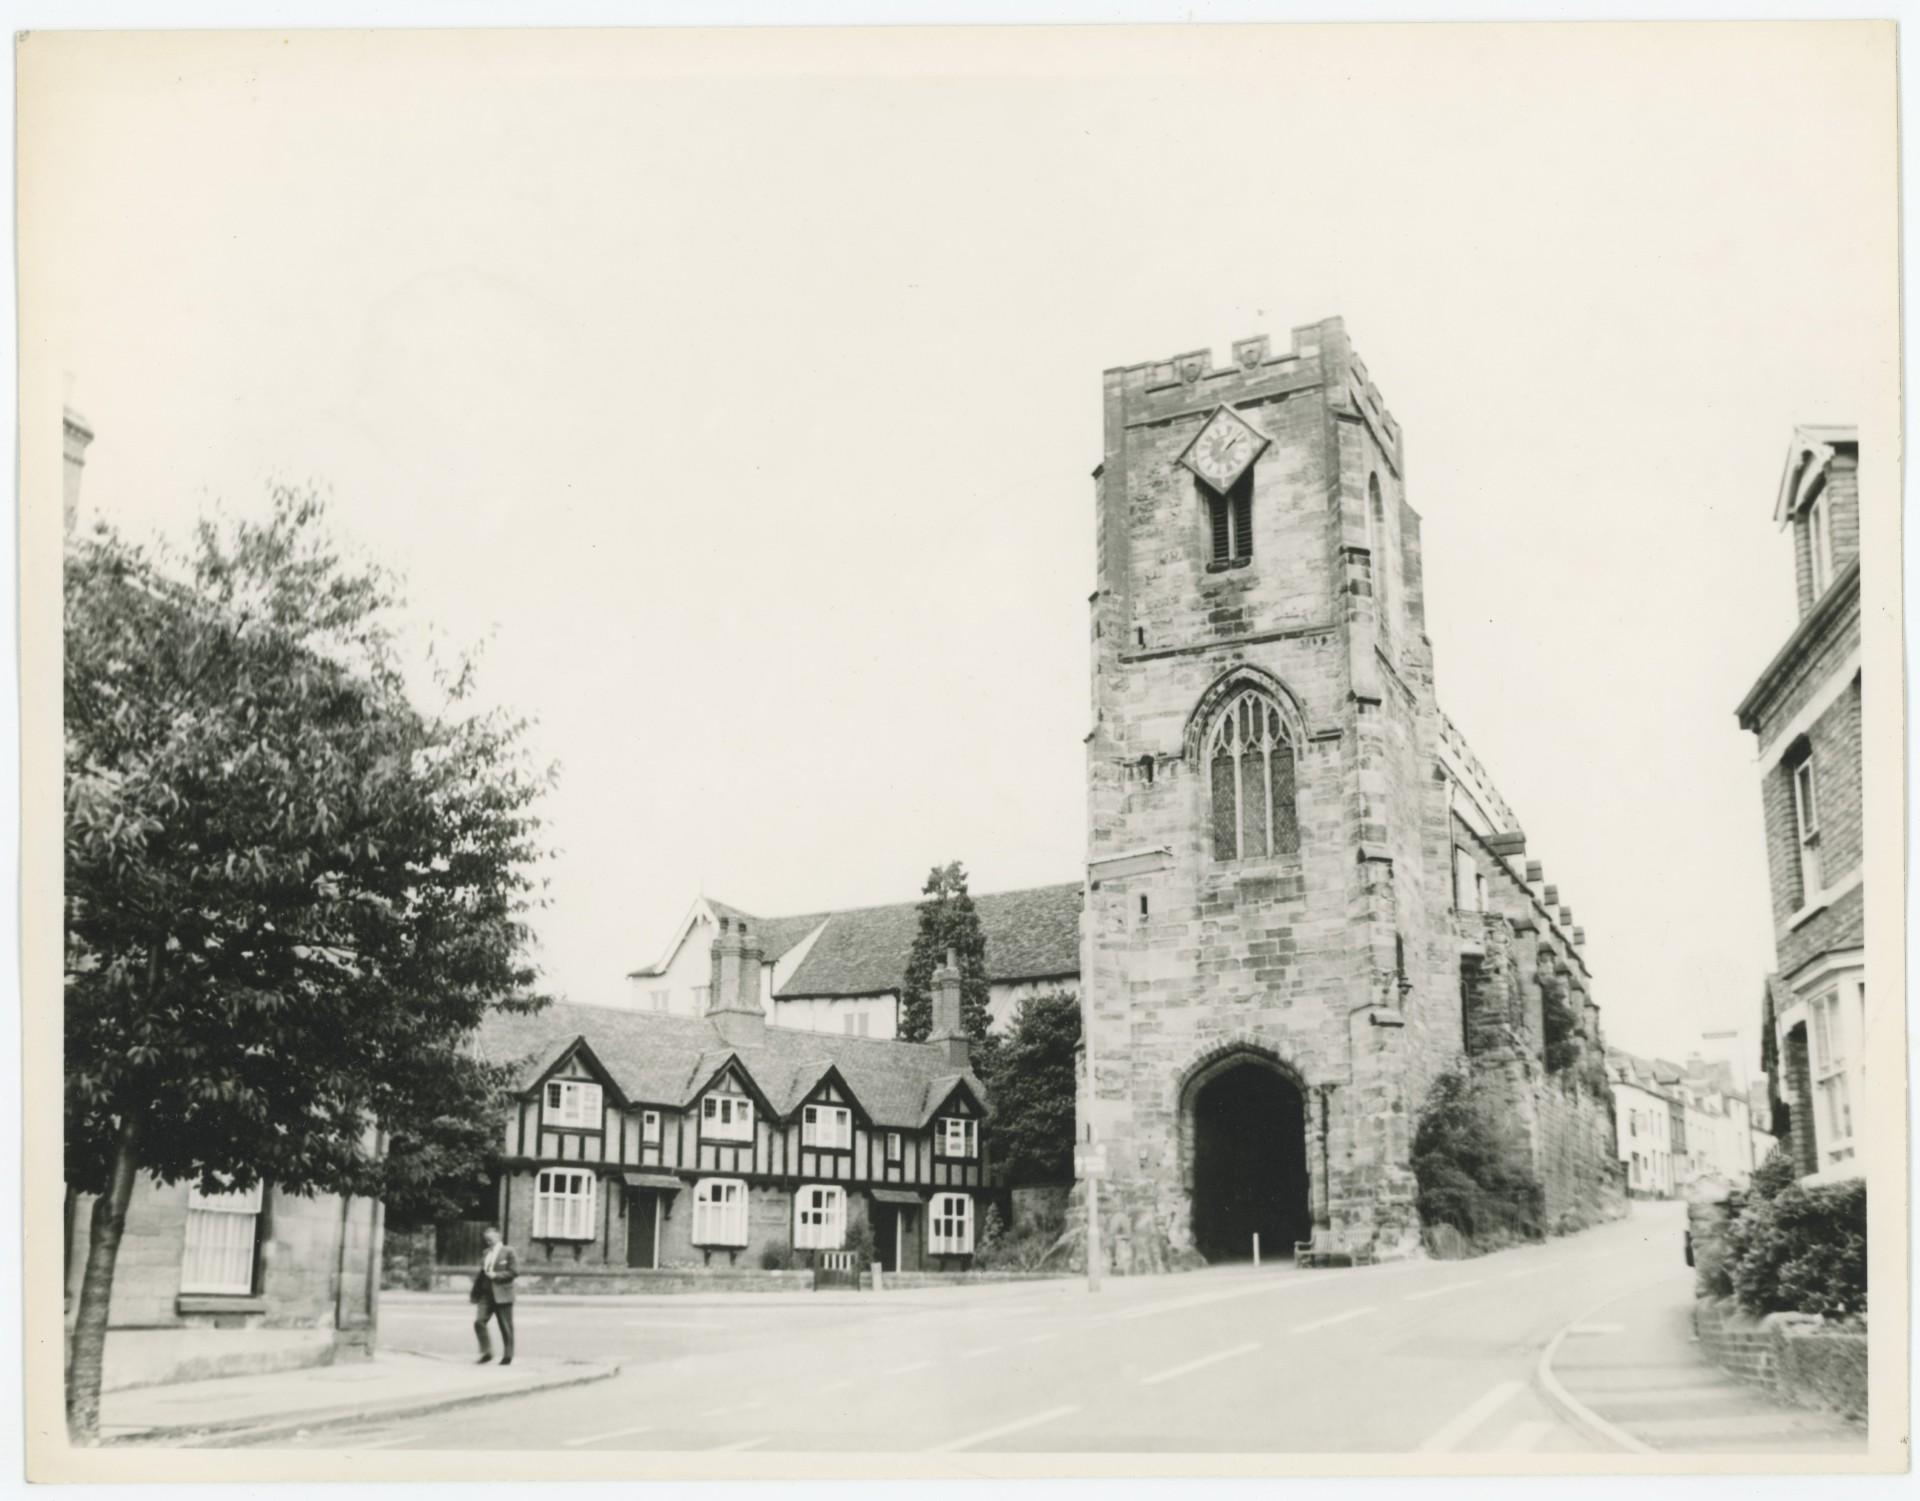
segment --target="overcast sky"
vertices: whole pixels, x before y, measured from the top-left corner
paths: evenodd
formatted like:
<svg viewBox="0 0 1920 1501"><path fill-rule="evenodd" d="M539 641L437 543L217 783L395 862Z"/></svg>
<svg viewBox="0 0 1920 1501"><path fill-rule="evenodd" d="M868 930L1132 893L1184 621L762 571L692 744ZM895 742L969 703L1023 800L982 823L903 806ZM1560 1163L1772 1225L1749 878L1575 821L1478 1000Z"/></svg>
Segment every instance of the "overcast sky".
<svg viewBox="0 0 1920 1501"><path fill-rule="evenodd" d="M83 503L131 528L180 531L209 499L255 508L270 473L328 486L343 533L408 576L417 614L458 642L490 636L489 689L539 720L534 746L564 773L548 808L559 852L541 959L558 992L609 1000L702 890L765 914L913 898L930 864L964 859L979 891L1080 878L1100 371L1341 314L1407 438L1409 500L1425 519L1425 585L1441 702L1495 776L1581 925L1612 1041L1681 1057L1709 1030L1740 1026L1748 1065L1771 936L1753 749L1732 710L1793 625L1791 559L1770 510L1793 423L1861 421L1893 380L1891 76L1871 30L1426 28L1077 35L1064 51L984 37L734 37L723 54L688 36L97 43L50 55L43 132L61 183L29 225L61 248L45 329L95 431Z"/></svg>

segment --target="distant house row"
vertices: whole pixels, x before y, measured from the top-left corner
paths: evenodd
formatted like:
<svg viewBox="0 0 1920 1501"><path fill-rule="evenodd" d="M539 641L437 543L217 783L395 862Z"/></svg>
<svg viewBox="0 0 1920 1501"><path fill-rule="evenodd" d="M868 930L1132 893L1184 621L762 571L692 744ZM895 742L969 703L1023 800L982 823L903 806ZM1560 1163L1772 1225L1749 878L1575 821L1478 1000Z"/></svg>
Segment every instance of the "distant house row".
<svg viewBox="0 0 1920 1501"><path fill-rule="evenodd" d="M932 1040L921 1043L769 1027L764 1007L758 931L723 910L715 910L704 1015L555 1004L533 1014L494 1014L479 1034L483 1054L521 1069L506 1121L496 1214L529 1271L759 1264L768 1252L841 1250L867 1226L876 1258L887 1270L958 1269L970 1264L991 1164L986 1091L969 1069L956 968L935 971Z"/></svg>
<svg viewBox="0 0 1920 1501"><path fill-rule="evenodd" d="M1647 1059L1609 1047L1606 1060L1613 1091L1619 1157L1627 1169L1629 1194L1657 1199L1686 1193L1699 1180L1714 1178L1732 1185L1745 1185L1755 1167L1772 1150L1773 1140L1764 1127L1764 1079L1743 1090L1737 1087L1730 1065L1691 1055L1684 1067L1662 1059Z"/></svg>
<svg viewBox="0 0 1920 1501"><path fill-rule="evenodd" d="M658 961L630 972L624 1005L640 1011L699 1018L709 1009L708 953L722 920L749 928L761 948L760 1003L769 1021L778 1027L888 1039L897 1036L902 983L918 926L918 902L764 919L703 895L693 903ZM1005 1033L1021 1000L1046 992L1079 993L1081 884L1077 882L973 897L985 941L993 1029Z"/></svg>

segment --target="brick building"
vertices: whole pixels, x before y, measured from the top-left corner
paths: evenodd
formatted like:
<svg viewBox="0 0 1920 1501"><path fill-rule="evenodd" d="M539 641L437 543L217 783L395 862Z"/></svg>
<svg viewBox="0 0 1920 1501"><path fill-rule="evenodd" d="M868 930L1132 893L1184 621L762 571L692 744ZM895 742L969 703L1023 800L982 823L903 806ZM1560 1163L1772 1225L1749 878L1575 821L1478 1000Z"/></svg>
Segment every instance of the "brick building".
<svg viewBox="0 0 1920 1501"><path fill-rule="evenodd" d="M1527 848L1518 822L1435 699L1418 515L1407 502L1402 434L1337 319L1294 331L1291 350L1273 352L1263 337L1237 342L1222 369L1203 351L1106 372L1104 458L1096 473L1097 586L1091 600L1093 726L1088 736L1089 874L1081 967L1089 1022L1079 1130L1105 1147L1119 1269L1153 1270L1196 1252L1213 1260L1291 1243L1316 1227L1390 1257L1421 1249L1411 1148L1417 1116L1436 1078L1459 1070L1503 1125L1515 1161L1543 1185L1549 1223L1565 1228L1618 1210L1622 1184L1583 933Z"/></svg>
<svg viewBox="0 0 1920 1501"><path fill-rule="evenodd" d="M992 1161L986 1091L969 1067L957 968L935 970L932 1038L920 1044L768 1026L760 986L763 957L754 929L722 913L709 952L710 1005L703 1016L559 1004L525 1015L495 1013L478 1038L485 1056L521 1069L502 1139L505 1168L489 1208L521 1255L524 1280L694 1268L760 1268L764 1254L839 1250L868 1226L876 1257L887 1270L961 1270L970 1264Z"/></svg>
<svg viewBox="0 0 1920 1501"><path fill-rule="evenodd" d="M1801 1176L1828 1180L1864 1172L1865 1134L1855 1130L1865 1099L1865 996L1858 468L1858 433L1851 427L1797 427L1776 496L1775 523L1792 538L1798 622L1737 709L1739 725L1756 735L1777 964L1763 997L1763 1060L1769 1074L1774 1133L1788 1143Z"/></svg>
<svg viewBox="0 0 1920 1501"><path fill-rule="evenodd" d="M708 952L722 918L749 925L762 947L761 999L769 1023L779 1027L889 1039L897 1036L903 981L919 922L919 903L911 902L764 919L703 895L692 904L658 961L630 972L624 1004L632 1009L694 1017L704 1015L709 1003ZM1080 883L973 896L985 943L991 1028L1006 1033L1020 1001L1044 993L1078 994Z"/></svg>

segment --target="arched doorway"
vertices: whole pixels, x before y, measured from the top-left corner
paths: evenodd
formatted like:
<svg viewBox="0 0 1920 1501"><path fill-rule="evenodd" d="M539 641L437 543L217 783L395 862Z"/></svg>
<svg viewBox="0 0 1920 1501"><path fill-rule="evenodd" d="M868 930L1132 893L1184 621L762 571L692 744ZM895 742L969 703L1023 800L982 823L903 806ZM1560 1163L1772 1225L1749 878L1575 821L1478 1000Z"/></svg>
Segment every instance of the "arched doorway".
<svg viewBox="0 0 1920 1501"><path fill-rule="evenodd" d="M1195 1248L1210 1262L1250 1259L1254 1234L1259 1235L1263 1260L1291 1254L1295 1243L1311 1237L1306 1116L1302 1092L1273 1061L1251 1054L1224 1059L1194 1080L1188 1091L1188 1121L1192 1154L1191 1205Z"/></svg>

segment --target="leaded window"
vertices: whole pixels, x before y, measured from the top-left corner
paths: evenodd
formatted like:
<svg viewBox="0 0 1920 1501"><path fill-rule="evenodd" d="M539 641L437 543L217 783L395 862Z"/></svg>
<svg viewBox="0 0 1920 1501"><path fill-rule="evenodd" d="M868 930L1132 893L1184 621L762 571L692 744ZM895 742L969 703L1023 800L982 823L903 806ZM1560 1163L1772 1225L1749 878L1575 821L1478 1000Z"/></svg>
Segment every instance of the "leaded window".
<svg viewBox="0 0 1920 1501"><path fill-rule="evenodd" d="M1296 804L1295 749L1278 706L1264 693L1250 688L1232 699L1215 721L1207 743L1207 751L1215 859L1224 860L1249 859L1298 852L1299 842Z"/></svg>

